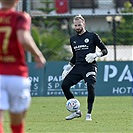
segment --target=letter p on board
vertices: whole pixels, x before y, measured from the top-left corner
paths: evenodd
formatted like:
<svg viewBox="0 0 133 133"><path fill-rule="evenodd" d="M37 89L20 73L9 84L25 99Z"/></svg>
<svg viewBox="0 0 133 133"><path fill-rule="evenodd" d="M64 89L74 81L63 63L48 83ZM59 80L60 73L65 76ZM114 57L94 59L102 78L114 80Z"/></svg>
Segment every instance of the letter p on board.
<svg viewBox="0 0 133 133"><path fill-rule="evenodd" d="M105 65L104 70L104 82L108 82L109 78L112 78L116 76L118 71L116 67L117 66L111 65Z"/></svg>

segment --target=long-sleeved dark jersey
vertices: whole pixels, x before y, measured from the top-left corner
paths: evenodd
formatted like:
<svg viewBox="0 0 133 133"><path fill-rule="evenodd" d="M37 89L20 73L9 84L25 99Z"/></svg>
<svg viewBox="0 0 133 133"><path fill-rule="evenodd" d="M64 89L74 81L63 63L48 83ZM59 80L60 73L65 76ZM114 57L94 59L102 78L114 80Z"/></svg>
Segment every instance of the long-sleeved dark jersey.
<svg viewBox="0 0 133 133"><path fill-rule="evenodd" d="M81 35L75 34L77 35L72 36L70 39L70 44L72 49L73 55L73 56L70 61L70 63L74 64L85 63L85 64L87 63L85 59L86 55L90 53L95 53L96 51L96 46L100 49L103 54L103 56L107 54L108 53L107 49L102 41L99 36L95 33L86 31L86 32Z"/></svg>

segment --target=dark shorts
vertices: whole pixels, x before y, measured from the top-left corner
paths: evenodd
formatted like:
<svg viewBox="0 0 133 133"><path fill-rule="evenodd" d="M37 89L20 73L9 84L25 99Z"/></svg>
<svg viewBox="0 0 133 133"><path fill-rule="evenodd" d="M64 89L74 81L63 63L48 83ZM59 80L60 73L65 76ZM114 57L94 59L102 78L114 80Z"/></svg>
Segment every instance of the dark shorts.
<svg viewBox="0 0 133 133"><path fill-rule="evenodd" d="M94 80L92 81L96 82L97 70L97 64L95 63L96 64L89 63L91 64L82 64L84 65L78 64L73 67L73 68L68 74L65 79L66 80L70 80L75 84L79 82L79 81L83 79L86 81L84 82L89 82L90 80Z"/></svg>

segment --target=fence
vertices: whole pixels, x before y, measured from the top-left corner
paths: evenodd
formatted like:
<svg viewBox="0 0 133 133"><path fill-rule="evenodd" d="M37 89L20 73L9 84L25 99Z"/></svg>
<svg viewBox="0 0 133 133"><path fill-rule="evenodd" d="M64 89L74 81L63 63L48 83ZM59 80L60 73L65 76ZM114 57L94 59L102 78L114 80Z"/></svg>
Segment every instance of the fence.
<svg viewBox="0 0 133 133"><path fill-rule="evenodd" d="M73 27L72 20L75 15L79 14L83 15L86 20L86 29L94 32L98 33L101 38L109 50L109 54L105 57L100 60L115 61L129 61L133 60L133 55L132 57L133 49L133 10L132 3L133 5L133 0L94 0L24 0L19 3L18 10L24 10L30 13L32 20L32 24L31 31L35 41L49 62L50 61L65 61L69 60L71 56L71 52L69 48L69 37L75 33Z"/></svg>

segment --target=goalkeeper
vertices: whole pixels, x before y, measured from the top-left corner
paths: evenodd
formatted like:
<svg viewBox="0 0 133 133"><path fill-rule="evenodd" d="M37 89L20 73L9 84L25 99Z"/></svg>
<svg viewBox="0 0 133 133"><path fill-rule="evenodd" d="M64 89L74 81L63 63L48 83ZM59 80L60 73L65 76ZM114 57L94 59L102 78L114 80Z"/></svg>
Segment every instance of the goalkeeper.
<svg viewBox="0 0 133 133"><path fill-rule="evenodd" d="M88 95L87 102L87 108L88 110L86 116L86 120L92 121L91 115L94 101L95 97L95 93L94 90L96 81L97 73L97 64L95 60L95 59L103 56L107 54L108 53L107 49L104 44L100 38L96 33L90 32L85 29L85 19L80 15L76 15L73 20L74 26L74 28L77 34L71 37L70 39L70 43L73 54L73 56L68 64L62 73L63 82L62 83L62 89L67 100L68 100L75 97L74 96L70 90L70 87L76 84L81 80L84 79L84 80L87 84ZM78 112L71 113L68 117L67 115L66 120L72 120L70 119L81 117L82 114L80 110L76 111ZM96 52L96 47L100 48L99 49L99 52Z"/></svg>

